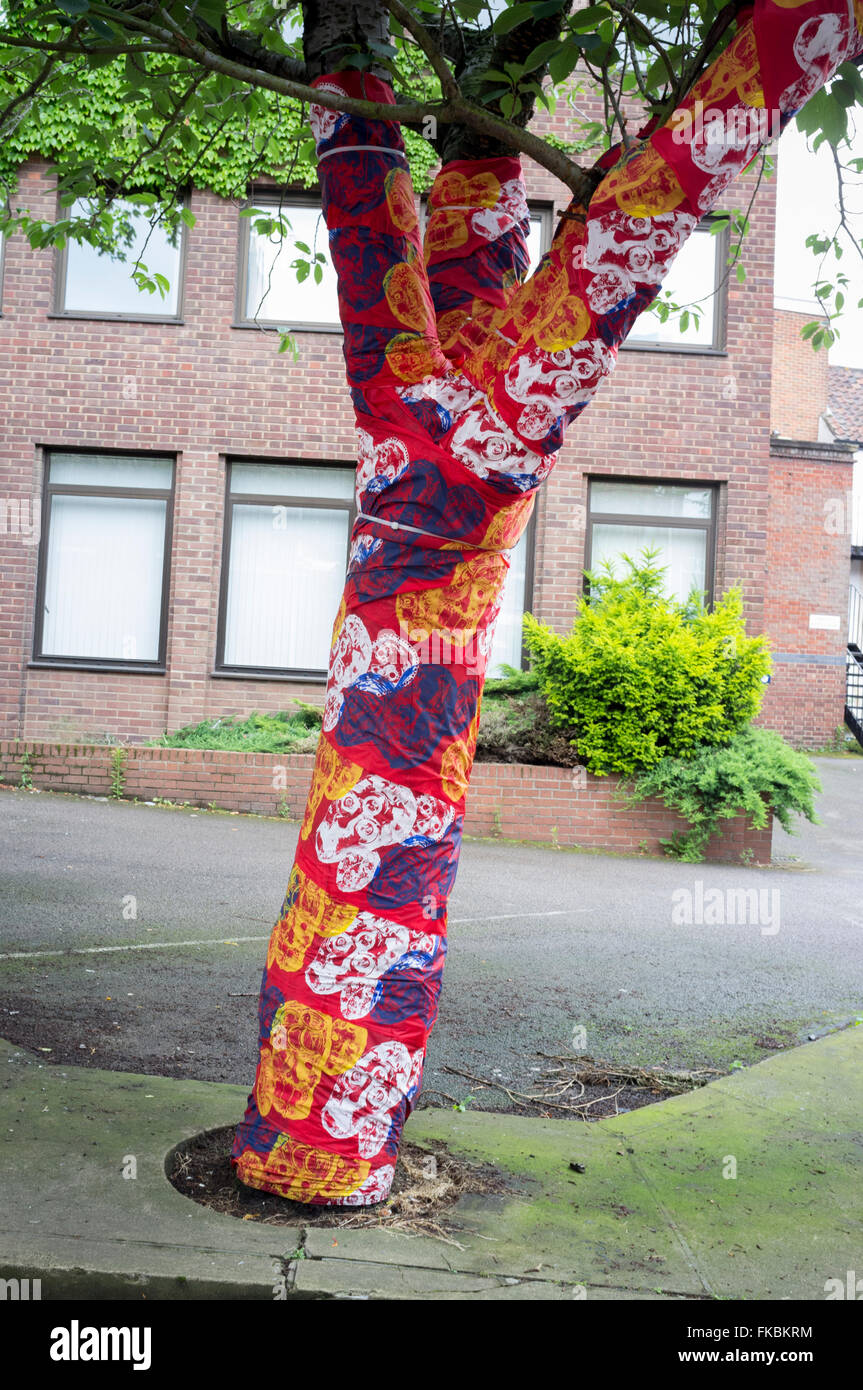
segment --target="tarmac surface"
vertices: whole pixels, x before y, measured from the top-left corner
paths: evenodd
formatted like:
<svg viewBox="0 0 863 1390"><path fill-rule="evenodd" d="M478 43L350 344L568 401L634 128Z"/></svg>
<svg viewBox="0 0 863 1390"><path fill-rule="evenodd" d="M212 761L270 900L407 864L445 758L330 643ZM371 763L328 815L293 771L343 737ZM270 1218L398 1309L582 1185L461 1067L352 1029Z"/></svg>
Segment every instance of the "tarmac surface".
<svg viewBox="0 0 863 1390"><path fill-rule="evenodd" d="M447 1214L453 1243L384 1229L270 1225L217 1213L184 1197L166 1180L166 1162L184 1137L233 1122L244 1094L235 1086L61 1066L0 1041L0 1171L5 1199L0 1214L0 1279L39 1280L41 1300L317 1299L433 1300L819 1300L855 1297L863 1227L863 1138L858 1101L863 1029L851 1027L659 1104L589 1124L437 1109L414 1112L405 1129L415 1143L443 1142L464 1160L494 1164L509 1183L504 1194L464 1195Z"/></svg>
<svg viewBox="0 0 863 1390"><path fill-rule="evenodd" d="M849 1023L860 1011L863 976L863 757L816 758L824 790L818 799L821 825L802 824L795 838L774 829L774 865L765 869L544 849L506 842L466 840L450 909L449 951L438 1023L431 1039L424 1086L482 1108L507 1108L502 1093L443 1070L448 1065L519 1090L529 1086L544 1066L540 1053L585 1052L611 1061L727 1070ZM256 1060L256 1001L269 932L280 911L298 830L286 821L2 788L0 794L0 1033L55 1062L250 1085Z"/></svg>
<svg viewBox="0 0 863 1390"><path fill-rule="evenodd" d="M504 1193L466 1193L446 1214L449 1241L374 1227L275 1226L216 1212L182 1196L165 1176L175 1148L194 1134L238 1122L254 1071L257 988L269 933L284 892L298 828L285 822L9 789L0 790L3 937L0 955L0 1163L0 1280L39 1280L43 1300L650 1300L668 1303L856 1298L863 1240L862 1016L860 758L820 759L822 823L790 839L777 829L771 868L677 864L665 860L555 851L498 842L466 842L451 907L451 943L441 1010L424 1086L478 1097L464 1113L441 1103L413 1112L405 1132L419 1146L443 1144L468 1163L492 1164L505 1180ZM569 1052L575 1050L620 1062L716 1067L728 1074L686 1094L589 1123L500 1113L500 1095L443 1070L447 1063L521 1088L537 1075L541 1052Z"/></svg>

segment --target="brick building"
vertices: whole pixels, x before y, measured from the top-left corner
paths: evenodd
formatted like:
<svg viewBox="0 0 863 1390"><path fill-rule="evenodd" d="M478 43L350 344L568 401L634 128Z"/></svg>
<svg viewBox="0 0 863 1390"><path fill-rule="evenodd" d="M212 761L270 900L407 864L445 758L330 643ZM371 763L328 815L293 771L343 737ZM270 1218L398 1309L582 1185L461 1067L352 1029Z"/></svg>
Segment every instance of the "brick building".
<svg viewBox="0 0 863 1390"><path fill-rule="evenodd" d="M208 716L289 708L292 698L321 701L331 624L343 580L351 520L355 441L331 283L298 286L288 260L255 234L235 203L193 188L187 201L197 221L175 248L155 235L143 260L171 279L172 297L161 304L135 291L127 270L84 248L34 252L19 235L5 245L0 306L0 441L3 475L0 736L66 741L142 740ZM520 661L520 618L525 607L562 630L570 625L585 566L650 543L661 546L671 588L683 595L693 582L713 597L735 583L743 587L749 631L769 634L776 662L760 720L802 745L822 744L842 721L848 546L824 522L829 502L850 488L850 446L824 443L789 417L787 438L772 437L774 184L763 184L752 213L744 284L725 273L725 236L696 231L667 281L679 303L706 296L698 322L686 335L646 314L620 355L617 371L571 431L512 566L493 661ZM547 244L567 189L526 161L534 255ZM36 159L23 167L13 203L52 216L57 192ZM300 241L315 238L317 213L310 195L286 193L284 205ZM277 353L276 324L294 328L300 359ZM726 207L745 205L751 184L729 190ZM249 191L255 206L280 194L267 184ZM536 123L567 135L563 113Z"/></svg>
<svg viewBox="0 0 863 1390"><path fill-rule="evenodd" d="M853 483L850 499L846 498L846 521L850 532L851 560L852 605L849 614L849 635L863 649L863 369L844 366L830 366L827 376L827 401L821 424L821 437L849 444L855 451Z"/></svg>

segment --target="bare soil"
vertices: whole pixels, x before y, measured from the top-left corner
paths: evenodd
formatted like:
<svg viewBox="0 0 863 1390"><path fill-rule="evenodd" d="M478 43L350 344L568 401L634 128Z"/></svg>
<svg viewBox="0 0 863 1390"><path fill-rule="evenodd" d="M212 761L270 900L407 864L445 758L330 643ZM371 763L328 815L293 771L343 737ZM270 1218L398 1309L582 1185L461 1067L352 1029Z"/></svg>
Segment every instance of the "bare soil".
<svg viewBox="0 0 863 1390"><path fill-rule="evenodd" d="M169 1163L167 1176L175 1188L192 1200L224 1214L269 1225L300 1225L304 1227L385 1227L417 1234L427 1234L457 1245L452 1233L458 1229L446 1216L463 1194L506 1194L517 1189L490 1165L469 1163L454 1156L436 1141L423 1148L406 1140L402 1142L390 1196L385 1202L365 1207L320 1207L297 1202L247 1187L236 1179L228 1159L236 1127L229 1126L199 1134L176 1149Z"/></svg>

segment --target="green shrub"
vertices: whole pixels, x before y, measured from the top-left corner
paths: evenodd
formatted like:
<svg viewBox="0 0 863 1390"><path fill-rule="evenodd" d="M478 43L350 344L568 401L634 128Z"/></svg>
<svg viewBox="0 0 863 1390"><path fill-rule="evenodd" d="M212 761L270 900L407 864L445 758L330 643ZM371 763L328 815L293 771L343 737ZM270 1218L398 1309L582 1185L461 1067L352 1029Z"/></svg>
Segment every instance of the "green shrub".
<svg viewBox="0 0 863 1390"><path fill-rule="evenodd" d="M166 732L160 738L150 741L151 745L171 747L184 747L231 751L250 751L280 753L298 753L316 750L323 712L314 706L295 701L299 708L298 712L290 713L282 711L274 714L260 714L253 712L246 716L225 716L185 726L170 734Z"/></svg>
<svg viewBox="0 0 863 1390"><path fill-rule="evenodd" d="M822 789L815 766L806 755L787 744L777 732L752 725L734 735L726 746L700 746L688 758L666 757L621 788L632 802L655 795L689 822L690 829L661 842L670 855L689 862L701 861L709 837L720 828L719 821L745 812L754 828L764 828L772 811L788 834L793 832L791 813L803 814L812 823L818 823L813 804L814 793Z"/></svg>
<svg viewBox="0 0 863 1390"><path fill-rule="evenodd" d="M631 773L654 766L664 757L688 756L701 744L722 745L749 722L760 707L770 660L765 638L746 636L739 588L733 588L708 611L694 592L684 604L663 594L663 568L655 565L656 551L644 550L641 564L624 555L629 573L616 579L608 562L600 573L587 573L592 592L580 600L572 632L563 638L528 614L524 621L525 637L554 725L572 730L579 759L597 776L612 772Z"/></svg>
<svg viewBox="0 0 863 1390"><path fill-rule="evenodd" d="M572 766L578 762L578 756L566 731L553 727L545 700L538 689L539 681L535 673L506 668L507 674L504 678L488 680L485 685L478 729L476 756L477 761L519 762L531 764Z"/></svg>

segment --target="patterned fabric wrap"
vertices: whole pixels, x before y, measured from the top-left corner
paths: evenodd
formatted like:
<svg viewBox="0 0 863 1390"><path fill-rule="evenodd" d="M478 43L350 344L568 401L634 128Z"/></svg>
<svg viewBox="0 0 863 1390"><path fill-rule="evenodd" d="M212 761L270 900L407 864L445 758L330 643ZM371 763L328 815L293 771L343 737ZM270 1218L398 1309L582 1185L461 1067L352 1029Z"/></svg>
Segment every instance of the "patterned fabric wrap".
<svg viewBox="0 0 863 1390"><path fill-rule="evenodd" d="M356 522L344 596L334 625L322 732L293 869L264 967L259 1008L259 1057L254 1087L230 1157L242 1182L309 1204L358 1205L382 1201L390 1190L403 1124L420 1091L428 1036L435 1022L446 950L446 904L455 876L484 676L512 548L520 536L569 422L579 414L614 367L617 350L639 313L653 300L678 250L730 181L775 131L759 112L785 122L861 43L863 0L830 4L758 0L684 104L693 122L675 120L598 161L605 173L587 208L572 203L536 273L526 282L528 213L518 159L451 162L434 181L424 245L398 126L311 107L331 254L338 276L346 368L357 420L357 505L371 519ZM393 104L390 87L370 76L344 71L318 80L321 89ZM704 139L695 116L697 103L723 117L724 138Z"/></svg>

